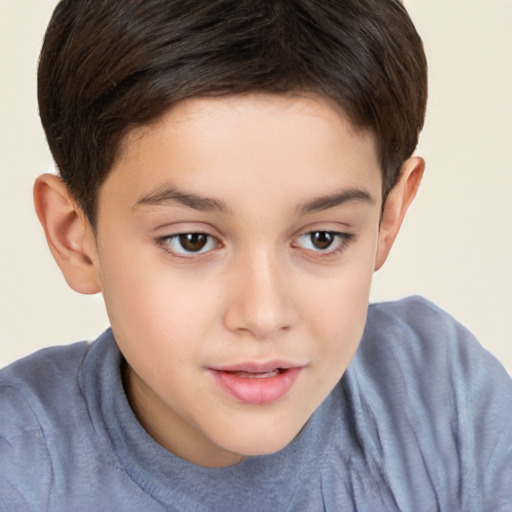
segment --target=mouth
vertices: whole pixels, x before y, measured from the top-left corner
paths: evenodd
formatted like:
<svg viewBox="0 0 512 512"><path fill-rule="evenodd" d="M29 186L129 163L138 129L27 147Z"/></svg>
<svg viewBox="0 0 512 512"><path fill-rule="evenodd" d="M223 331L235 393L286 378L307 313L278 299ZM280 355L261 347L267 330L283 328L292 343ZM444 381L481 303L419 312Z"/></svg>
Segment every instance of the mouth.
<svg viewBox="0 0 512 512"><path fill-rule="evenodd" d="M226 373L242 378L254 379L267 378L275 376L287 371L287 369L280 368L276 368L271 371L263 372L258 372L236 371L226 371Z"/></svg>
<svg viewBox="0 0 512 512"><path fill-rule="evenodd" d="M273 363L262 365L251 363L235 367L217 368L210 368L209 371L214 381L223 393L240 402L253 405L261 405L273 403L284 397L291 389L304 367L300 366L290 366L285 364Z"/></svg>

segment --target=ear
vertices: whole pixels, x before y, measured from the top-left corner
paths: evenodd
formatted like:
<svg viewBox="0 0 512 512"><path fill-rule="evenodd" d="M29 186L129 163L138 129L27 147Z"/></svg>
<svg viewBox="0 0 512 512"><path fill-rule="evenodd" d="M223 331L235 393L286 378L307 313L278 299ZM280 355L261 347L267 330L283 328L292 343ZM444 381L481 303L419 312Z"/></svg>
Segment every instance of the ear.
<svg viewBox="0 0 512 512"><path fill-rule="evenodd" d="M382 215L379 232L379 239L375 265L375 270L380 269L385 262L398 233L405 215L417 192L423 175L425 164L423 159L419 157L412 157L403 163L399 180L390 192L383 207Z"/></svg>
<svg viewBox="0 0 512 512"><path fill-rule="evenodd" d="M94 261L97 261L96 246L93 230L85 215L72 198L62 180L57 176L50 174L45 174L37 178L34 187L34 201L36 212L44 230L48 245L53 256L70 287L77 292L87 294L93 294L101 291Z"/></svg>

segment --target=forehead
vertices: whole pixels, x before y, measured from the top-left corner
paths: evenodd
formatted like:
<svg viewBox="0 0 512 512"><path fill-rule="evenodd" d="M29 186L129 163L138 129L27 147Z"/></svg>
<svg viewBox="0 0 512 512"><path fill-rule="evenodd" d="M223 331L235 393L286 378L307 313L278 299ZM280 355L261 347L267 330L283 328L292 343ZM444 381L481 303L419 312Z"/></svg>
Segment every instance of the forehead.
<svg viewBox="0 0 512 512"><path fill-rule="evenodd" d="M105 184L107 189L114 182L133 198L149 194L157 187L173 185L193 193L213 195L222 194L227 190L234 192L233 198L254 195L263 187L270 196L274 191L300 188L324 194L326 188L358 186L361 181L372 182L372 186L380 187L380 176L375 137L370 132L357 130L342 110L332 101L319 96L254 94L213 98L196 98L182 101L167 112L155 123L133 129L124 139L121 155ZM380 194L374 190L376 197Z"/></svg>
<svg viewBox="0 0 512 512"><path fill-rule="evenodd" d="M367 130L358 129L350 120L344 111L335 101L325 97L312 94L285 94L279 95L260 93L253 94L185 99L179 102L150 124L134 128L127 133L121 144L121 157L132 156L137 152L144 151L144 145L150 145L160 137L172 136L175 140L187 138L192 132L196 140L198 135L203 135L203 141L209 133L214 138L227 134L234 144L233 136L235 132L255 146L265 141L264 134L277 133L281 140L286 132L296 131L298 136L305 123L326 142L334 136L348 134L355 139L371 139L372 148L376 155L377 145L375 135ZM258 130L264 126L265 132Z"/></svg>

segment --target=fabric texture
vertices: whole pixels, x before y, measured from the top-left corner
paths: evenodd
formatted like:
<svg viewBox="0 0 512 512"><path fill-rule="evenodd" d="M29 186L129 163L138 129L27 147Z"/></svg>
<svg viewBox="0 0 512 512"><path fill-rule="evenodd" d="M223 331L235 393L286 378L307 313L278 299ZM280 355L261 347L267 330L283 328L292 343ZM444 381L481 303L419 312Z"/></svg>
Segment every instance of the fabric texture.
<svg viewBox="0 0 512 512"><path fill-rule="evenodd" d="M343 377L307 423L299 436L281 451L271 455L252 457L234 466L216 469L199 467L177 457L153 441L134 416L124 392L121 377L122 356L109 329L96 342L44 349L0 371L0 511L177 511L181 512L326 511L421 511L512 512L512 381L500 364L476 342L469 332L433 304L416 297L396 302L371 305L361 346Z"/></svg>

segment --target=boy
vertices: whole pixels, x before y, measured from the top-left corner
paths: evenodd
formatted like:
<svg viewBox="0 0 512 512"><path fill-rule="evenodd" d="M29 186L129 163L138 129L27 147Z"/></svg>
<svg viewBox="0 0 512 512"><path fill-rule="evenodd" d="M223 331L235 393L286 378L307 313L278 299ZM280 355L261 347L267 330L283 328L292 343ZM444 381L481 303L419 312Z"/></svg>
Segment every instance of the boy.
<svg viewBox="0 0 512 512"><path fill-rule="evenodd" d="M426 66L421 42L403 6L397 0L273 1L65 0L58 5L47 32L39 65L39 100L42 122L61 177L41 175L34 188L35 205L51 250L71 288L82 293L103 293L112 328L94 343L44 350L2 371L2 510L11 510L476 510L512 509L512 383L502 368L452 318L420 298L367 307L372 273L384 263L422 177L424 162L413 154L423 122L426 97Z"/></svg>

